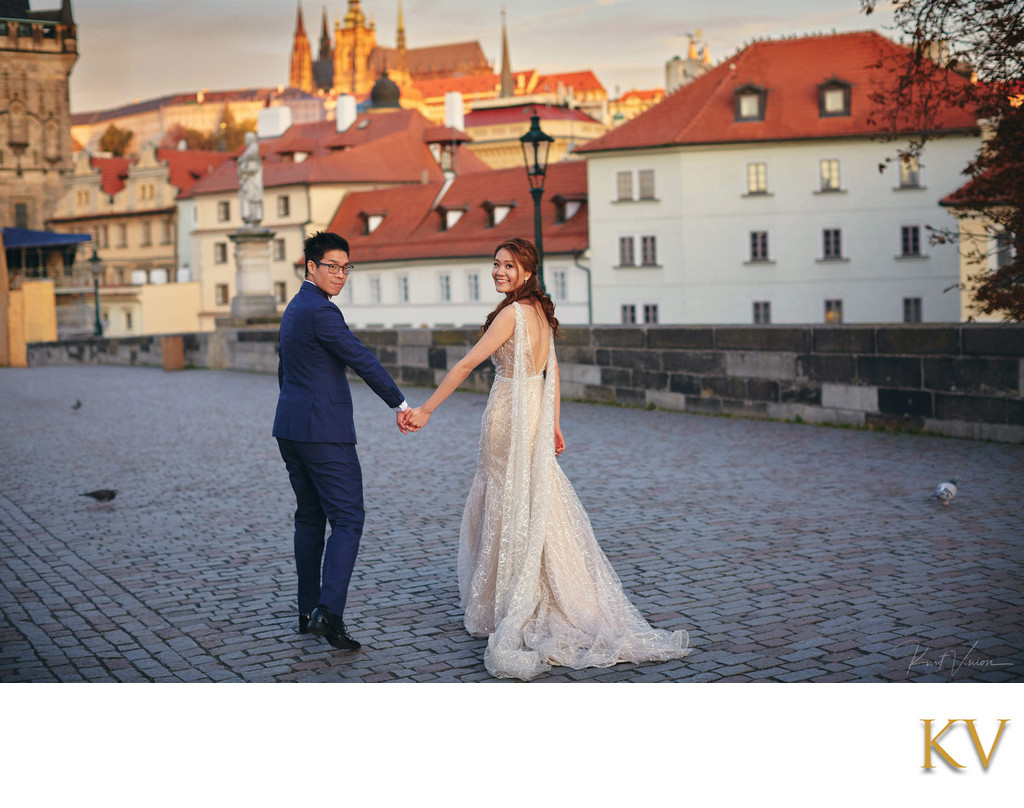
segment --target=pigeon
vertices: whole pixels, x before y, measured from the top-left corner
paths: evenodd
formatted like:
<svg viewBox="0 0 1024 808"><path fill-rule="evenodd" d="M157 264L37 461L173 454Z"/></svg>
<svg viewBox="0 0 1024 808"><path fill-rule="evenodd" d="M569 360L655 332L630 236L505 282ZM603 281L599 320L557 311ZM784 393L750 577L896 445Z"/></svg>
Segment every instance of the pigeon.
<svg viewBox="0 0 1024 808"><path fill-rule="evenodd" d="M82 402L78 399L77 398L75 402L71 407L72 410L77 410L81 408L82 406Z"/></svg>
<svg viewBox="0 0 1024 808"><path fill-rule="evenodd" d="M936 490L931 496L940 500L944 506L948 506L957 493L957 485L960 480L960 477L955 477L950 480L939 484Z"/></svg>
<svg viewBox="0 0 1024 808"><path fill-rule="evenodd" d="M84 493L80 496L87 496L92 498L101 503L109 502L115 498L117 491L109 489L101 489Z"/></svg>

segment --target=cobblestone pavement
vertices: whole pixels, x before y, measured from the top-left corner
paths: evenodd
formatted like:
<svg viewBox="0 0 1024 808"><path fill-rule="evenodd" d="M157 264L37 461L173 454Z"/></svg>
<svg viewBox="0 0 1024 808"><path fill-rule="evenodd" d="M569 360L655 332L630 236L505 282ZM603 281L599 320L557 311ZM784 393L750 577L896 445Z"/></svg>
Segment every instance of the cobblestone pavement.
<svg viewBox="0 0 1024 808"><path fill-rule="evenodd" d="M0 613L0 680L11 681L492 681L481 663L485 641L467 636L461 623L455 569L458 522L473 471L484 395L456 394L418 435L401 436L387 408L360 384L353 386L369 516L345 618L365 650L348 654L295 631L290 526L293 498L270 428L277 392L273 376L200 370L172 373L142 368L72 367L0 371ZM1024 677L1022 546L1023 446L626 409L568 402L561 408L568 449L561 462L591 515L597 535L634 602L658 628L688 628L695 651L684 660L581 671L558 668L536 681L1021 681ZM939 481L962 476L960 494L948 508L927 497ZM105 486L119 490L114 503L98 505L80 493ZM427 391L411 389L407 395L418 404Z"/></svg>

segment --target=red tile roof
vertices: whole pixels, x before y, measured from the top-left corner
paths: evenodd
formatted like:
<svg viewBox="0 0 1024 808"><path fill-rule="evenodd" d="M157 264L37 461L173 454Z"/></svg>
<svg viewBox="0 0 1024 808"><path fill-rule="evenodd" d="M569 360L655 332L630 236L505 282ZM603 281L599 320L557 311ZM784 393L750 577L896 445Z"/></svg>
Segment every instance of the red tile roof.
<svg viewBox="0 0 1024 808"><path fill-rule="evenodd" d="M877 133L880 127L869 120L875 104L869 97L886 81L894 81L897 75L893 67L878 68L879 61L905 58L911 51L874 32L859 32L770 41L756 42L702 76L668 96L662 102L602 137L580 147L579 153L690 144L833 138ZM832 78L851 84L850 116L820 117L817 87ZM735 121L735 90L750 84L768 89L764 121ZM941 130L968 131L975 127L972 111L952 107L942 110L936 124ZM951 72L950 81L967 81Z"/></svg>
<svg viewBox="0 0 1024 808"><path fill-rule="evenodd" d="M214 171L216 167L230 158L230 154L222 152L191 150L158 149L157 154L157 159L167 163L169 171L169 182L183 192L188 191L196 182Z"/></svg>
<svg viewBox="0 0 1024 808"><path fill-rule="evenodd" d="M576 92L595 91L605 91L604 87L591 70L566 73L544 75L540 77L533 91L534 93L557 92L560 85L567 91L571 86Z"/></svg>
<svg viewBox="0 0 1024 808"><path fill-rule="evenodd" d="M430 206L444 185L440 181L424 185L353 193L346 196L328 228L345 236L349 240L355 264L397 260L464 257L490 257L498 243L512 236L533 237L533 204L524 168L512 168L458 176L440 201L440 208L467 210L450 230L441 230L441 214ZM549 254L565 254L586 249L588 242L587 208L585 204L567 223L556 223L556 206L551 200L556 196L574 199L586 199L586 164L582 161L566 161L549 166L542 206L544 249ZM488 223L487 202L498 205L515 203L503 221L491 228ZM373 233L364 236L363 212L384 214L384 219Z"/></svg>
<svg viewBox="0 0 1024 808"><path fill-rule="evenodd" d="M542 104L521 104L472 110L465 115L465 128L526 122L527 126L533 114L537 112L542 128L544 121L571 120L595 123L594 119L578 109Z"/></svg>
<svg viewBox="0 0 1024 808"><path fill-rule="evenodd" d="M133 157L91 157L90 165L94 169L98 169L101 174L101 186L104 193L113 196L124 188L129 166L138 159Z"/></svg>
<svg viewBox="0 0 1024 808"><path fill-rule="evenodd" d="M436 129L434 124L414 110L397 110L386 113L363 113L344 133L336 133L334 122L327 121L293 126L280 137L259 141L262 159L264 187L318 183L415 183L440 180L443 174L424 139L425 134ZM232 159L220 165L208 176L196 183L188 192L188 196L237 190L236 160ZM456 156L456 169L461 173L486 171L489 167L468 150L459 150ZM310 155L300 162L283 158L297 150Z"/></svg>

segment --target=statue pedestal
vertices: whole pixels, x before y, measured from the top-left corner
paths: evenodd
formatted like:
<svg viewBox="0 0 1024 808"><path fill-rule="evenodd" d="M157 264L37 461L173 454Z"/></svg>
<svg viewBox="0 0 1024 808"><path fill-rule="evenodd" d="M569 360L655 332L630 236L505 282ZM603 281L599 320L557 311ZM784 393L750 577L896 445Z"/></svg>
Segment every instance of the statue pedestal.
<svg viewBox="0 0 1024 808"><path fill-rule="evenodd" d="M231 317L236 318L245 318L272 315L276 314L276 299L273 293L270 268L270 248L274 233L266 229L243 228L227 236L235 245L236 283L236 293L231 303Z"/></svg>

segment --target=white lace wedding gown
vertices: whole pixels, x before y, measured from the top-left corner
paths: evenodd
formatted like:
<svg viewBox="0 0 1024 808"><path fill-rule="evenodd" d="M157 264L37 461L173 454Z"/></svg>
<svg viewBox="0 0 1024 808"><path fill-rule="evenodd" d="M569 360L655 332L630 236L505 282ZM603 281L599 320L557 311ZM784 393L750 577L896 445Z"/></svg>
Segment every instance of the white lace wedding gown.
<svg viewBox="0 0 1024 808"><path fill-rule="evenodd" d="M474 636L489 637L484 659L487 670L496 677L528 680L556 665L574 668L605 667L624 661L637 662L680 658L690 653L687 631L654 630L625 596L619 579L597 542L588 517L554 453L555 354L553 334L550 338L546 377L534 367L526 314L516 302L514 335L491 356L497 373L483 417L477 469L461 523L458 574L466 628Z"/></svg>

